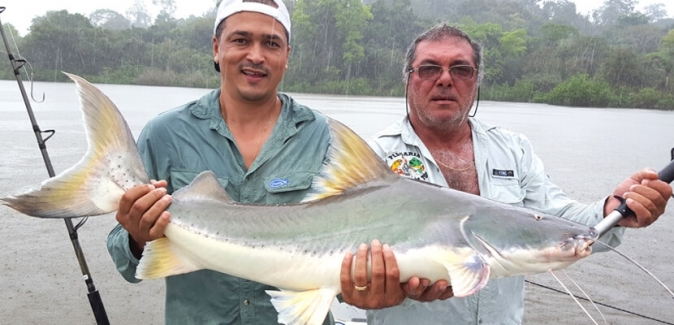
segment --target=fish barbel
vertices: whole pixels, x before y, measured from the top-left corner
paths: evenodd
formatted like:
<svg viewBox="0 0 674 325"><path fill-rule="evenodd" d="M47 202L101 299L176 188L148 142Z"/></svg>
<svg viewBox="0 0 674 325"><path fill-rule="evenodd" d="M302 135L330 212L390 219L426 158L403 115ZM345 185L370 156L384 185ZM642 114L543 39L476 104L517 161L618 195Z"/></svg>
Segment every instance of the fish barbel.
<svg viewBox="0 0 674 325"><path fill-rule="evenodd" d="M389 245L396 256L402 282L414 276L435 281L443 279L452 285L455 296L462 297L476 293L492 278L539 273L566 267L591 253L591 246L598 236L594 229L567 220L488 200L478 196L398 176L352 131L335 120L328 119L331 135L329 162L314 179L313 193L300 203L271 206L241 204L232 200L210 171L202 172L187 186L175 192L169 210L172 216L164 237L146 244L136 276L141 279L159 278L205 269L213 270L277 287L280 291L267 291L279 314L278 321L285 324L321 324L340 289L340 270L344 253L356 251L358 245L377 239ZM134 186L149 183L129 127L115 105L97 88L82 78L68 74L76 83L84 118L88 142L88 152L75 166L42 183L39 189L1 199L4 204L27 215L44 218L63 218L99 215L115 211L124 192Z"/></svg>

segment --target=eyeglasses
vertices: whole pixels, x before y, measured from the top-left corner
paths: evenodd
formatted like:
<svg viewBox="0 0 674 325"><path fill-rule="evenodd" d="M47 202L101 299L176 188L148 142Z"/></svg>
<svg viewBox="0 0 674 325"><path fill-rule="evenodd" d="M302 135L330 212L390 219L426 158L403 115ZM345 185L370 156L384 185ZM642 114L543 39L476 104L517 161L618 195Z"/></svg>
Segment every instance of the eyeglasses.
<svg viewBox="0 0 674 325"><path fill-rule="evenodd" d="M408 73L412 73L416 71L418 74L419 78L426 80L437 80L440 76L445 70L445 68L437 65L423 65L409 70L408 69ZM453 79L458 80L468 80L474 77L478 70L470 65L457 65L449 67L449 72Z"/></svg>

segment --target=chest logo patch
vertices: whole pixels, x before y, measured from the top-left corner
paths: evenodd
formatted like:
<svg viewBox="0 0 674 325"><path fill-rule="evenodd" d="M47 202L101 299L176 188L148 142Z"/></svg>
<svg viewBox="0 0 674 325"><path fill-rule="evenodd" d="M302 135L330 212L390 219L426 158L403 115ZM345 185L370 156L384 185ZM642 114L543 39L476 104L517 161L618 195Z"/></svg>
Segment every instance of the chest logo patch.
<svg viewBox="0 0 674 325"><path fill-rule="evenodd" d="M492 173L494 176L507 177L514 177L514 171L512 170L503 170L493 169Z"/></svg>
<svg viewBox="0 0 674 325"><path fill-rule="evenodd" d="M280 188L285 187L289 185L289 179L285 178L287 179L274 179L272 180L268 183L269 187L274 188Z"/></svg>
<svg viewBox="0 0 674 325"><path fill-rule="evenodd" d="M414 179L426 181L428 180L428 174L422 158L420 154L413 152L392 152L387 155L386 161L391 170L397 174L403 176Z"/></svg>

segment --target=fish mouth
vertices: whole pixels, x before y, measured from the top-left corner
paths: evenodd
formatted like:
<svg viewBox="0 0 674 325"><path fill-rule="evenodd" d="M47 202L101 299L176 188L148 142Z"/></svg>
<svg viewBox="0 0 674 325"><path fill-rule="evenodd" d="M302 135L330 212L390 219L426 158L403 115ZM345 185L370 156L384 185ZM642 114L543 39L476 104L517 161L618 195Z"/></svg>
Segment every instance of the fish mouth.
<svg viewBox="0 0 674 325"><path fill-rule="evenodd" d="M564 256L565 255L571 259L578 259L583 258L589 256L592 252L592 246L596 240L596 236L590 235L582 235L571 238L564 241L559 245L559 249L563 252L565 252Z"/></svg>

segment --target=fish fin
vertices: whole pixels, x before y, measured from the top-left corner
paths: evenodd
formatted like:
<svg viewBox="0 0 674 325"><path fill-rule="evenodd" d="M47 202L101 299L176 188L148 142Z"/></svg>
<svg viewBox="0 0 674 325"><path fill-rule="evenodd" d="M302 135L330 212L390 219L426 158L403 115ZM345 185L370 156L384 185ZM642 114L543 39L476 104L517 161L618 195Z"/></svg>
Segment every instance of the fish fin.
<svg viewBox="0 0 674 325"><path fill-rule="evenodd" d="M88 150L78 163L58 175L43 182L39 188L18 195L1 198L2 203L18 211L31 216L46 218L61 218L90 216L108 213L116 210L121 197L126 190L136 185L149 182L129 127L120 112L105 94L81 77L65 73L76 83L87 136Z"/></svg>
<svg viewBox="0 0 674 325"><path fill-rule="evenodd" d="M298 292L298 291L283 290L279 291L271 290L265 292L271 296L271 302L279 314L278 315L278 322L282 324L291 325L319 325L323 323L326 317L334 299L338 293L338 290L327 288L320 288L318 289Z"/></svg>
<svg viewBox="0 0 674 325"><path fill-rule="evenodd" d="M328 163L324 164L319 175L314 178L312 187L314 192L307 195L302 202L308 202L340 194L350 188L369 183L375 186L374 181L383 180L390 182L398 178L383 161L368 145L365 141L349 128L336 120L328 118L328 123L330 128L331 142L328 151Z"/></svg>
<svg viewBox="0 0 674 325"><path fill-rule="evenodd" d="M182 188L172 194L172 198L175 200L179 200L183 198L193 198L196 196L206 199L210 199L231 204L235 203L227 193L218 180L215 174L211 171L204 171L197 175L188 186Z"/></svg>
<svg viewBox="0 0 674 325"><path fill-rule="evenodd" d="M151 279L162 278L174 275L182 274L200 270L201 268L185 261L185 259L181 259L172 248L170 242L167 237L163 237L147 243L144 249L142 257L136 271L136 278L141 279Z"/></svg>
<svg viewBox="0 0 674 325"><path fill-rule="evenodd" d="M449 274L453 292L455 297L463 297L471 295L477 292L485 286L488 281L490 273L490 268L479 255L471 254L461 263L457 264L447 263L443 263Z"/></svg>

